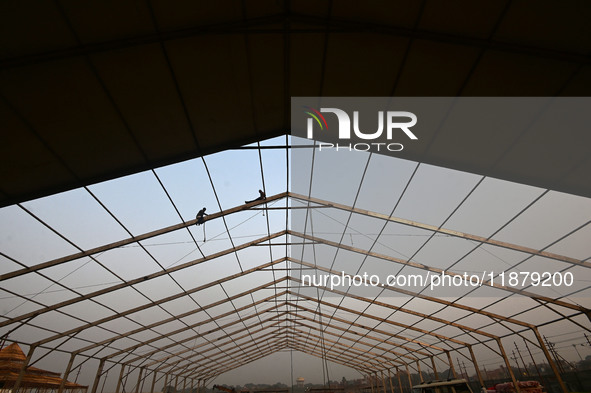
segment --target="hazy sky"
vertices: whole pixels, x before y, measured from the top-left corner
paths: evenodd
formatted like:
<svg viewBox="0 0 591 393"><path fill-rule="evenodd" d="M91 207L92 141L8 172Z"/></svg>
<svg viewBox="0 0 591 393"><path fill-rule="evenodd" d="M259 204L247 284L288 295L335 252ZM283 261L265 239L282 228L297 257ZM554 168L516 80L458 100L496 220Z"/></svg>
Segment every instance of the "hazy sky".
<svg viewBox="0 0 591 393"><path fill-rule="evenodd" d="M380 155L357 152L315 152L310 149L292 149L289 164L290 191L346 205L471 234L493 238L525 246L548 251L583 260L591 257L591 200L584 198L489 178ZM256 197L263 183L268 197L288 190L288 176L285 149L253 150L228 151L107 182L0 209L0 251L0 274L21 268L12 259L29 266L95 247L191 219L204 206L210 214L236 206ZM203 227L195 226L143 241L141 248L136 243L95 255L95 260L86 257L42 271L45 276L59 282L63 288L34 273L2 282L0 307L3 317L16 317L41 306L11 295L10 291L46 305L78 296L64 287L83 294L191 261L285 229L287 219L291 229L328 240L390 256L456 272L509 271L528 256L523 253L491 246L476 248L475 242L444 235L431 236L431 232L335 209L297 209L287 218L284 210L248 210L210 221ZM196 287L285 256L285 245L270 247L253 247L137 285L138 291L128 287L97 298L105 306L87 301L63 308L70 316L50 312L33 319L33 325L60 332L84 323L74 317L92 321ZM285 276L285 269L258 273L220 285L102 325L112 332L91 328L60 346L66 352L138 327L137 322L148 324L209 304ZM211 383L232 384L285 382L301 376L310 382L321 383L323 378L322 359L296 352L282 352L220 376ZM420 270L372 257L366 258L354 252L325 245L289 248L289 256L346 273L399 274ZM573 288L537 288L538 293L591 307L588 270L534 256L518 266L519 271L554 269L575 273ZM385 291L379 300L447 318L475 327L487 326L486 318L463 313ZM583 342L583 331L574 325L561 323L545 328L544 332L558 343L561 354L571 361L579 358L571 345ZM185 324L196 323L239 308L283 290L267 289L183 318ZM480 287L461 301L475 307L485 307L507 293ZM190 338L236 319L230 315L175 336L177 340L188 338L187 346L203 344L204 340ZM29 343L52 335L45 329L25 326L10 334L10 340ZM460 334L453 328L418 320L414 317L397 312L395 320L452 335ZM512 315L537 303L513 299L486 308L493 312ZM44 358L36 366L63 373L69 356L56 353ZM330 379L359 378L359 372L329 362ZM328 301L362 311L368 305L319 290ZM537 310L519 317L536 324L560 317L557 313ZM91 385L98 362L90 361L84 365L78 381ZM146 340L183 325L176 323L134 336L135 340ZM497 367L500 359L477 347L482 366ZM395 334L396 329L362 316L356 322ZM376 288L351 289L357 295L373 298L382 292ZM455 297L469 293L468 289L435 292L435 296ZM119 367L109 371L106 391L113 390ZM367 311L377 316L388 317L390 310L374 305ZM121 339L113 347L124 348L138 343L130 339ZM282 262L277 268L293 267L292 276L299 277L299 266ZM315 296L315 288L294 288L294 292ZM433 340L412 330L403 330L408 337ZM356 316L339 311L334 317L355 320ZM284 137L262 143L268 145L284 145ZM315 309L318 305L300 298L297 303ZM490 332L504 334L507 329L490 325ZM336 319L325 322L337 328L347 326ZM270 207L285 207L285 200L268 203ZM581 355L591 355L590 347L579 347ZM281 244L288 240L284 235L273 241ZM244 317L255 313L254 308L240 314ZM291 206L305 206L303 202L293 200ZM266 301L257 310L274 305ZM230 332L244 326L232 326L226 330ZM325 307L323 311L331 315L334 310ZM15 326L0 329L2 334ZM164 338L157 345L169 344Z"/></svg>

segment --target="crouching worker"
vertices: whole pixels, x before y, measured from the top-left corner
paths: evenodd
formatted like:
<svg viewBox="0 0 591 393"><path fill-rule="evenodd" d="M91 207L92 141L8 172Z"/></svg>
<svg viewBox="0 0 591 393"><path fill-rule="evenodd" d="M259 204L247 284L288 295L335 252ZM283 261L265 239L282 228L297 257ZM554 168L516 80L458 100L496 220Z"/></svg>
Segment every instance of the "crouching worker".
<svg viewBox="0 0 591 393"><path fill-rule="evenodd" d="M266 197L265 193L261 190L259 190L259 192L260 196L257 198L253 200L247 201L245 201L245 204L251 203L257 201L266 199Z"/></svg>
<svg viewBox="0 0 591 393"><path fill-rule="evenodd" d="M196 216L196 225L200 225L204 223L204 216L208 215L209 214L205 213L206 209L205 206L203 209L199 210L199 211Z"/></svg>

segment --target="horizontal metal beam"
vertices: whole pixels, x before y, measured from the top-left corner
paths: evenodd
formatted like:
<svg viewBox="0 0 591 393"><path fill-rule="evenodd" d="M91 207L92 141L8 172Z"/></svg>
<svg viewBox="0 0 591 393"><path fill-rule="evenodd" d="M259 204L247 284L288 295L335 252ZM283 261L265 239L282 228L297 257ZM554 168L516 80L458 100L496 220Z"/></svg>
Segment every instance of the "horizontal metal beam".
<svg viewBox="0 0 591 393"><path fill-rule="evenodd" d="M391 361L395 363L403 364L402 362L384 355L384 354L380 354L352 345L348 345L340 342L340 336L323 330L318 327L315 327L297 322L298 325L320 333L322 335L318 335L298 329L294 327L288 327L304 341L308 342L310 341L309 337L313 337L317 340L314 340L315 343L323 345L323 352L327 352L324 343L328 342L334 344L331 348L336 347L343 351L343 353L351 354L355 358L359 358L365 363L374 363L378 365L386 361ZM338 337L338 341L324 337L325 335ZM384 349L385 354L389 351L385 350Z"/></svg>
<svg viewBox="0 0 591 393"><path fill-rule="evenodd" d="M25 268L6 273L0 275L0 282L5 280L52 267L78 259L100 253L151 238L181 229L195 225L197 220L193 219L186 222L180 223L142 234L118 241L114 242L73 254L48 261ZM287 193L285 192L268 197L264 200L238 206L219 212L210 214L206 217L206 221L208 221L228 215L249 209L260 204L267 203L287 197Z"/></svg>
<svg viewBox="0 0 591 393"><path fill-rule="evenodd" d="M511 243L496 240L453 230L438 227L433 225L425 224L401 218L390 216L380 213L353 207L303 195L290 192L289 197L312 203L320 204L327 207L332 207L337 209L383 220L390 222L443 234L468 240L521 252L533 255L565 262L573 265L591 268L591 262L577 259L562 255L539 250Z"/></svg>
<svg viewBox="0 0 591 393"><path fill-rule="evenodd" d="M447 325L455 327L464 331L481 335L492 339L496 339L499 337L479 329L474 328L428 314L405 308L396 306L383 302L377 300L355 295L349 292L344 292L324 286L314 286L317 288L346 297L387 308L393 311L397 311L419 317ZM288 260L306 267L306 269L313 269L320 270L321 268L316 265L293 258L289 257ZM342 274L345 272L337 272L330 269L322 270L330 273L331 274ZM302 280L291 276L290 279L301 284Z"/></svg>
<svg viewBox="0 0 591 393"><path fill-rule="evenodd" d="M315 242L350 251L361 254L365 256L370 256L405 266L416 268L438 274L445 274L449 276L459 277L463 280L466 278L461 274L434 267L417 262L398 258L387 255L374 252L317 237L289 230L288 234ZM574 304L551 298L534 293L509 286L505 286L489 281L483 281L481 285L525 296L539 301L548 303L584 313L587 309L580 305Z"/></svg>
<svg viewBox="0 0 591 393"><path fill-rule="evenodd" d="M157 359L146 365L147 367L155 364L162 363L173 358L178 358L182 361L189 361L196 356L202 356L209 360L214 358L205 354L212 351L223 352L220 356L227 356L228 353L233 353L225 351L234 351L238 346L236 341L276 326L282 321L274 321L274 317L267 318L248 326L244 322L275 310L278 307L274 307L256 313L243 319L238 319L223 325L223 329L242 323L246 326L231 333L227 333L220 337L216 337L213 342L209 340L203 343L195 345L187 349L175 353L166 357ZM215 329L206 333L197 335L192 338L194 340L204 337L209 334L214 333L219 329ZM236 337L234 336L245 331L249 332L245 335ZM234 345L234 348L220 349L227 345ZM272 321L271 325L265 326L264 324ZM194 352L187 356L181 356L190 352ZM249 341L256 345L256 341L251 340ZM250 328L257 328L251 332ZM239 348L239 352L244 350ZM158 368L159 371L164 368Z"/></svg>
<svg viewBox="0 0 591 393"><path fill-rule="evenodd" d="M285 235L283 231L253 241L212 254L204 258L200 258L166 269L138 278L132 280L126 281L77 297L60 302L34 311L10 318L4 321L0 322L0 328L13 323L38 316L42 314L68 306L109 293L138 284L194 266L199 264L204 263L249 247L253 244L270 240ZM184 292L174 296L183 296ZM138 311L138 307L133 310ZM148 305L143 308L151 307Z"/></svg>
<svg viewBox="0 0 591 393"><path fill-rule="evenodd" d="M209 309L248 295L252 294L252 289L235 295L231 297L203 306L198 310L190 310L186 312L139 328L132 331L121 334L115 337L111 337L102 341L75 351L75 353L81 353L100 346L108 344L115 341L143 331L152 329L170 322L181 319L200 311L205 311ZM140 343L128 348L118 351L106 357L108 359L118 356L124 353L129 353L143 346L148 345L165 337L171 337L182 332L187 331L214 321L216 319L206 319L190 325L159 335L148 340L144 340ZM278 294L265 298L229 312L224 313L216 318L223 318L266 302L282 295ZM273 281L253 289L261 289L273 286L277 281ZM282 294L286 294L285 290Z"/></svg>
<svg viewBox="0 0 591 393"><path fill-rule="evenodd" d="M135 358L126 362L126 363L132 363L143 358L148 358L155 354L164 350L195 339L209 333L209 332L193 335L182 340L164 346L152 351L143 353ZM232 310L212 318L200 321L187 327L182 328L166 334L167 335L177 334L190 329L215 321L216 319L228 317L236 313L236 311ZM166 335L162 335L125 349L119 351L110 355L109 358L115 357L125 353L131 353L147 343L153 342L161 339ZM271 299L282 296L286 292L282 292L268 297L239 308L238 310L241 311L254 307ZM277 304L268 309L271 310L277 308ZM264 286L271 286L275 282L271 282ZM259 314L253 314L253 316L257 316ZM286 278L282 278L281 281ZM246 316L244 319L248 319Z"/></svg>
<svg viewBox="0 0 591 393"><path fill-rule="evenodd" d="M413 361L415 361L419 359L414 355L418 354L426 357L433 356L429 353L423 352L398 343L389 342L389 341L375 336L371 336L368 332L362 333L351 329L352 326L359 327L363 326L363 325L352 323L346 328L334 325L329 323L323 325L324 328L323 332L327 333L329 328L343 332L341 336L350 341L355 341L354 338L364 337L396 348L400 348L405 350L410 354L406 354L390 349L387 351L400 357L405 357ZM318 323L318 321L300 314L289 312L290 315L293 315L298 318L290 318L288 321L303 325L307 325L299 321L304 320L313 323ZM392 333L379 329L373 329L374 332L390 337L393 337ZM367 331L367 327L362 327ZM365 345L370 345L366 343L362 343ZM353 335L350 337L347 335Z"/></svg>
<svg viewBox="0 0 591 393"><path fill-rule="evenodd" d="M591 61L588 56L574 52L563 51L481 38L391 25L347 19L330 18L293 13L281 13L273 15L209 25L199 25L172 30L134 36L96 43L76 46L68 48L8 58L0 59L0 69L7 69L62 59L88 55L155 43L164 43L168 41L204 35L255 34L276 35L295 34L299 35L312 34L338 34L365 33L425 40L512 53L525 54L532 56L584 64L589 64ZM291 26L299 25L286 30L283 26L289 22Z"/></svg>

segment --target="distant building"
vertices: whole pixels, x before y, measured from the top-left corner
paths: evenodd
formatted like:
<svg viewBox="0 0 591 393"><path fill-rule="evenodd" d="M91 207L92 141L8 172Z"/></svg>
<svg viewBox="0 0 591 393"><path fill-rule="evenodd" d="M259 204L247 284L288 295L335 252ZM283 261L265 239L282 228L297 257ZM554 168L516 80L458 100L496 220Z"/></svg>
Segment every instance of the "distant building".
<svg viewBox="0 0 591 393"><path fill-rule="evenodd" d="M305 379L302 377L298 377L296 381L296 386L299 387L304 387Z"/></svg>

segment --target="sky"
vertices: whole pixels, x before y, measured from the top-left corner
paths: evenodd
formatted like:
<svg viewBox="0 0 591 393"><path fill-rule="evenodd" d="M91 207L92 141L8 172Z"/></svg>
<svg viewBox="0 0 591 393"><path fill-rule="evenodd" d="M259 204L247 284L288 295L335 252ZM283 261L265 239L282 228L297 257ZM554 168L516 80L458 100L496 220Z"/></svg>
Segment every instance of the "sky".
<svg viewBox="0 0 591 393"><path fill-rule="evenodd" d="M269 197L287 190L368 211L498 240L585 260L591 256L590 234L591 199L376 154L361 152L339 152L281 148L273 149L231 150L78 189L0 209L0 274L54 259L189 220L204 206L210 215L239 205L257 196L262 187ZM39 308L129 280L153 274L285 229L286 223L292 230L339 243L347 248L339 249L326 245L251 247L185 269L98 297L99 303L85 301L62 308L66 315L53 311L33 319L32 326L24 326L10 333L9 340L30 343L61 331L191 289L288 255L323 267L354 274L369 272L376 275L424 273L420 269L354 253L353 247L454 272L561 270L575 274L572 288L527 288L541 295L564 299L590 307L588 270L490 245L478 246L475 242L331 208L295 209L287 216L285 198L268 203L269 210L246 210L191 227L135 243L46 269L43 276L31 274L3 281L0 302L3 318L18 316ZM264 289L201 312L198 308L285 276L287 267L296 278L303 274L295 263L280 262L276 270L236 279L101 325L109 330L90 328L71 340L51 342L66 352L138 327L137 323L150 324L195 309L195 313L181 319L186 326L226 313L278 293L283 289ZM283 351L217 377L210 384L284 383L301 376L310 382L321 383L326 377L322 359L297 352ZM375 287L348 288L354 294L429 313L504 335L506 328L490 326L487 318L464 313ZM506 293L488 288L455 288L436 290L432 295L450 299L463 296L461 303L511 316L537 304L528 299L513 298L497 303ZM577 325L560 322L544 329L569 361L579 357L571 345L585 342L582 331ZM375 316L389 317L391 310L323 290L293 287L296 292L367 312ZM324 307L334 318L323 322L334 328L347 327L339 318L373 327L380 338L400 331L397 327ZM181 333L174 338L185 339L188 347L203 343L194 336L235 320L229 315ZM423 321L399 312L393 320L468 339L452 327ZM121 349L173 329L173 323L118 341L114 346ZM69 357L64 353L52 353L37 362L36 366L62 372ZM334 380L360 378L361 373L329 361L328 376ZM521 316L532 323L540 324L559 317L555 312L535 310ZM81 367L80 380L91 384L98 363L92 359ZM487 368L500 364L499 359L482 348L475 349ZM119 367L109 370L106 391L113 391ZM263 146L285 146L285 137L262 142ZM411 329L400 330L415 339L433 340ZM312 308L320 306L300 298L294 303ZM309 206L305 201L293 199L288 204L293 207ZM590 347L579 347L582 356L591 355ZM282 235L274 241L283 244L289 239ZM10 325L0 329L2 335L16 326ZM154 343L164 346L172 342L162 339ZM273 301L266 301L258 307L272 306ZM288 240L296 243L301 240L295 235ZM240 315L253 316L251 308ZM228 332L240 329L233 325Z"/></svg>

